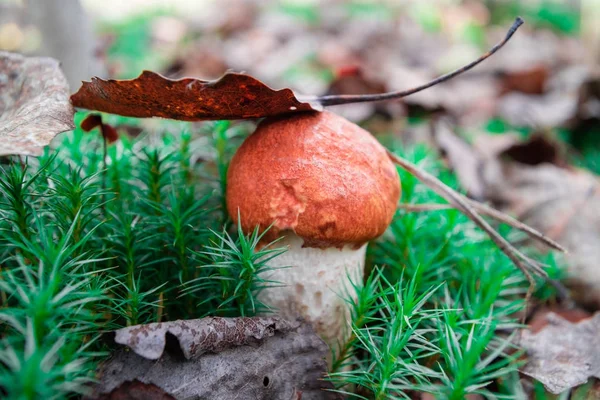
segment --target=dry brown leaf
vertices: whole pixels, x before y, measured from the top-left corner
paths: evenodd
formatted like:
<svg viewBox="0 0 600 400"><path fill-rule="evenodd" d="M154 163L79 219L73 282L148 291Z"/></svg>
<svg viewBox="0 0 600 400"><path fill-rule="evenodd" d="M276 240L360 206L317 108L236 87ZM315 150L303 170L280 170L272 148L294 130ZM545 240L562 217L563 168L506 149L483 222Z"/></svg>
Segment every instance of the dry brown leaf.
<svg viewBox="0 0 600 400"><path fill-rule="evenodd" d="M522 372L540 381L552 393L557 394L586 382L591 377L600 378L600 327L600 313L596 313L592 318L585 319L577 323L572 323L554 314L547 315L549 323L546 327L536 334L527 331L523 332L519 344L527 351L528 361Z"/></svg>
<svg viewBox="0 0 600 400"><path fill-rule="evenodd" d="M572 297L579 302L592 307L600 306L600 271L597 267L597 261L600 257L600 229L600 194L598 178L582 170L566 169L547 163L532 166L508 161L501 162L496 160L488 162L484 167L482 175L486 189L486 198L496 204L503 205L504 210L514 215L521 221L540 231L563 245L569 252L564 256L569 276L567 284L578 289L571 292Z"/></svg>
<svg viewBox="0 0 600 400"><path fill-rule="evenodd" d="M0 156L17 154L26 155L40 155L43 149L57 134L74 128L73 119L73 108L69 100L69 87L66 79L59 67L59 62L51 58L39 57L27 57L17 54L5 52L0 52Z"/></svg>
<svg viewBox="0 0 600 400"><path fill-rule="evenodd" d="M515 71L504 73L501 80L501 92L504 93L514 91L529 94L540 94L544 93L545 88L550 72L545 65L538 65L519 71Z"/></svg>
<svg viewBox="0 0 600 400"><path fill-rule="evenodd" d="M115 333L115 342L126 346L133 351L117 351L101 368L98 385L94 389L94 399L106 395L136 380L144 384L153 384L176 399L200 398L205 399L294 399L301 391L303 399L333 399L340 398L335 394L324 390L332 388L331 384L323 380L326 370L325 358L328 353L328 348L309 326L300 322L289 323L277 317L251 318L209 318L142 325L120 329Z"/></svg>
<svg viewBox="0 0 600 400"><path fill-rule="evenodd" d="M99 127L102 135L105 140L109 143L113 143L117 141L119 137L117 130L113 126L103 122L101 114L89 114L81 123L81 127L83 131L88 132L97 127Z"/></svg>
<svg viewBox="0 0 600 400"><path fill-rule="evenodd" d="M445 119L440 119L434 123L434 137L438 146L442 151L451 167L454 167L455 171L462 186L466 190L470 197L477 199L483 198L485 188L483 186L482 180L480 176L480 166L482 162L482 157L478 154L464 141L454 134Z"/></svg>
<svg viewBox="0 0 600 400"><path fill-rule="evenodd" d="M175 398L167 393L156 385L143 383L137 380L126 382L112 391L99 397L98 400L175 400Z"/></svg>
<svg viewBox="0 0 600 400"><path fill-rule="evenodd" d="M453 142L463 140L457 137L438 143L446 151L462 186L480 188L484 199L561 244L569 251L564 257L569 276L566 284L572 288L571 297L586 306L600 307L600 269L596 266L600 255L600 184L597 177L587 171L564 167L565 163L560 149L552 149L552 143L534 135L530 142L521 142L517 136L480 135L475 139L471 156L465 156L464 141L460 146ZM470 158L478 159L479 163L470 162Z"/></svg>
<svg viewBox="0 0 600 400"><path fill-rule="evenodd" d="M129 347L140 356L152 360L160 358L165 348L167 332L177 338L186 359L196 359L206 352L218 352L230 347L253 344L273 335L275 330L288 328L286 322L275 318L237 318L231 319L214 317L194 320L183 320L161 323L155 323L124 328L115 331L115 342Z"/></svg>
<svg viewBox="0 0 600 400"><path fill-rule="evenodd" d="M293 92L289 88L275 91L253 77L244 74L230 73L215 81L208 81L192 78L172 80L150 71L144 71L139 77L131 80L104 80L96 77L90 82L84 82L78 92L71 96L72 103L76 107L133 117L159 117L189 121L258 118L318 109L309 104L298 101Z"/></svg>
<svg viewBox="0 0 600 400"><path fill-rule="evenodd" d="M502 97L497 104L497 112L498 116L515 126L523 126L535 128L545 128L562 126L574 116L576 112L576 96L572 93L565 93L556 91L545 95L533 95L516 92L512 92Z"/></svg>
<svg viewBox="0 0 600 400"><path fill-rule="evenodd" d="M519 91L513 91L503 96L498 100L496 112L498 116L515 126L526 126L536 128L543 128L563 126L572 121L573 118L577 118L578 110L578 98L581 87L590 74L589 70L580 66L573 66L562 70L545 79L544 92L540 94L528 92L523 88ZM532 79L531 85L537 85Z"/></svg>
<svg viewBox="0 0 600 400"><path fill-rule="evenodd" d="M554 316L558 315L560 317L572 323L576 323L591 317L592 314L584 310L577 308L568 308L555 305L553 306L542 306L536 310L528 323L529 332L533 333L537 333L547 326Z"/></svg>

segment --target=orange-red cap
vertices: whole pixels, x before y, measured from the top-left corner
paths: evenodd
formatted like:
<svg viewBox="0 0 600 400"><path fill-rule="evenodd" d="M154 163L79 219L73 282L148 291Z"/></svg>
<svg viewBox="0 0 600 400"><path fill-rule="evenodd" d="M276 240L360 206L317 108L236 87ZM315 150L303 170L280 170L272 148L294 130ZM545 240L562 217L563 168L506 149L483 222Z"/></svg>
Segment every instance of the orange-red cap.
<svg viewBox="0 0 600 400"><path fill-rule="evenodd" d="M371 134L350 121L330 112L310 112L288 117L271 118L263 121L252 135L246 139L233 158L229 168L226 194L228 211L235 222L240 214L243 231L248 232L260 225L261 230L273 225L266 238L270 241L285 231L292 231L304 239L305 246L324 247L362 244L381 235L392 220L400 194L400 183L396 168L387 155L385 149Z"/></svg>

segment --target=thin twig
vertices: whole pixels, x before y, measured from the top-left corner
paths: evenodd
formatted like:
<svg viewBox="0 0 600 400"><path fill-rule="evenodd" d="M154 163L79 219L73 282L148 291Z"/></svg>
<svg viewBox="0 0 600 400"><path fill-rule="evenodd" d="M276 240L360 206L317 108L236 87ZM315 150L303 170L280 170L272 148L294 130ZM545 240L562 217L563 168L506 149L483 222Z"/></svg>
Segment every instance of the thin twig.
<svg viewBox="0 0 600 400"><path fill-rule="evenodd" d="M532 238L535 239L553 249L566 253L567 251L564 247L547 236L524 223L487 205L465 197L464 199L468 202L471 207L481 214L485 215L526 233ZM455 208L449 204L398 204L398 207L408 212L413 212L434 211Z"/></svg>
<svg viewBox="0 0 600 400"><path fill-rule="evenodd" d="M535 287L535 282L530 272L546 278L547 274L541 266L541 264L529 258L514 247L504 238L495 231L479 214L473 207L470 201L432 175L421 169L412 163L388 151L387 152L392 161L413 175L423 183L445 199L452 205L464 213L478 226L487 233L494 242L520 270L524 273L531 284L531 287Z"/></svg>
<svg viewBox="0 0 600 400"><path fill-rule="evenodd" d="M416 177L423 183L449 202L450 204L399 205L403 209L424 211L429 210L455 208L463 212L478 226L487 233L496 244L525 275L530 284L525 299L525 319L529 303L535 289L535 281L531 273L535 273L543 278L545 282L557 289L557 295L568 306L572 305L573 301L570 297L568 289L560 282L550 278L542 268L541 264L524 255L501 236L477 213L480 212L523 231L535 238L558 250L565 251L563 247L527 225L486 205L467 198L446 185L438 179L412 163L388 151L387 152L392 161Z"/></svg>
<svg viewBox="0 0 600 400"><path fill-rule="evenodd" d="M429 204L418 204L402 203L398 203L397 207L407 212L419 212L434 211L451 209L455 208L448 204L435 204L437 203Z"/></svg>
<svg viewBox="0 0 600 400"><path fill-rule="evenodd" d="M483 55L476 60L456 70L441 76L429 82L414 88L402 91L365 95L337 95L315 96L298 96L298 100L302 102L318 103L324 106L328 106L355 103L389 100L402 98L421 91L451 79L471 69L491 56L506 44L517 30L525 21L518 16L508 31L504 39Z"/></svg>
<svg viewBox="0 0 600 400"><path fill-rule="evenodd" d="M479 212L526 233L549 247L564 253L568 252L564 247L549 237L526 224L483 203L478 202L471 199L468 199L471 205Z"/></svg>
<svg viewBox="0 0 600 400"><path fill-rule="evenodd" d="M410 173L431 189L469 217L475 224L485 231L499 248L523 273L530 284L527 291L525 299L525 310L523 320L523 324L527 315L529 304L536 286L536 282L532 275L532 272L546 279L550 279L540 264L526 256L513 246L490 226L478 213L471 205L469 200L448 186L432 175L421 169L414 164L386 150L392 161Z"/></svg>

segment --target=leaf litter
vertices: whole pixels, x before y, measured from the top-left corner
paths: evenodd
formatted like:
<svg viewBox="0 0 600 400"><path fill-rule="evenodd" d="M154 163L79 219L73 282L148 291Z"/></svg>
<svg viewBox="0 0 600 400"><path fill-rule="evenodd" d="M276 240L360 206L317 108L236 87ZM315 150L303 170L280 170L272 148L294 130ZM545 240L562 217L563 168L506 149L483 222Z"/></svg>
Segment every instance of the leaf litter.
<svg viewBox="0 0 600 400"><path fill-rule="evenodd" d="M564 246L568 251L564 256L568 270L567 286L572 288L570 295L577 302L595 309L600 308L600 272L597 267L597 261L600 257L600 248L597 244L600 240L600 182L595 175L585 170L567 166L563 152L558 142L539 135L524 140L515 135L494 136L481 134L476 137L472 146L468 145L446 126L435 128L438 133L438 145L442 147L463 186L471 193L499 208Z"/></svg>
<svg viewBox="0 0 600 400"><path fill-rule="evenodd" d="M519 343L526 351L528 356L527 363L522 372L540 381L552 393L557 394L585 383L590 377L600 378L600 334L600 313L573 323L555 314L551 313L546 316L548 323L541 331L534 333L523 330Z"/></svg>
<svg viewBox="0 0 600 400"><path fill-rule="evenodd" d="M98 384L94 388L93 399L121 399L133 391L156 394L156 399L187 399L191 398L214 399L338 399L340 395L327 391L334 387L324 379L327 370L326 357L329 351L328 347L314 332L311 326L299 321L289 322L277 317L227 318L210 317L201 319L155 323L118 329L114 334L114 344L123 345L100 368Z"/></svg>
<svg viewBox="0 0 600 400"><path fill-rule="evenodd" d="M0 156L11 155L40 155L45 147L57 134L74 128L73 119L74 110L69 100L70 93L68 83L64 75L60 69L58 61L51 58L41 57L26 57L18 54L0 51Z"/></svg>
<svg viewBox="0 0 600 400"><path fill-rule="evenodd" d="M556 71L564 68L565 64L573 64L573 54L561 54L563 48L572 48L562 43L566 40L539 38L538 33L524 32L528 39L529 51L517 50L511 57L499 57L482 68L484 74L474 74L467 79L454 81L447 85L436 87L404 100L405 104L421 106L431 110L441 110L458 118L462 124L489 118L494 115L499 115L514 123L532 126L551 126L555 124L559 126L573 122L568 119L574 116L580 120L580 114L587 115L585 110L590 109L575 103L577 89L589 72L583 71L571 86L562 86L553 82ZM389 69L390 62L385 63L386 69L378 68L382 63L380 57L357 57L369 60L372 67L364 69L370 73L366 78L367 83L374 76L378 78L377 82L385 82L386 90L390 90L390 82L396 82L391 89L398 89L414 84L414 78L409 80L410 84L401 83L406 74L390 73L399 71L398 66ZM233 18L233 23L225 18L224 26L228 26L227 34L253 28L251 22ZM413 71L424 81L435 74L440 68L439 64L432 68L424 67L430 60L421 61ZM544 77L537 76L528 69L532 64L531 62L515 63L516 60L521 60L527 55L540 55L539 71L547 71L539 73ZM227 68L231 68L231 63L235 58L229 55L217 58L217 64L212 70L214 74L221 73ZM376 113L380 110L390 111L390 104L386 104L381 107L370 107L366 112L358 113L357 120L367 119L370 113ZM265 76L265 65L271 65L267 62L259 62L249 68L233 68L253 71L256 75ZM480 182L481 199L489 199L490 186ZM334 90L331 94L343 94L356 93L353 89ZM509 157L514 163L514 156L508 151L501 151L502 157L495 155L498 159ZM236 41L240 42L244 35L235 35L229 42L230 48ZM537 81L535 85L530 86L523 77L533 77ZM482 162L478 155L472 159L475 166ZM477 185L477 178L478 174L472 174L473 188ZM391 115L397 115L407 111L401 107ZM278 57L282 54L270 48L273 57ZM519 167L515 167L512 175L519 176L520 161ZM287 26L279 29L293 31L294 27ZM494 175L497 171L497 166L489 168ZM427 51L417 52L413 49L411 53L421 55ZM370 46L365 46L359 50L365 52L365 47L373 49L372 42ZM560 178L569 180L571 175L567 174ZM518 216L527 216L527 212L519 212ZM540 167L539 163L527 167L535 168ZM348 105L337 107L341 112ZM562 96L562 102L558 101L564 92L569 96ZM551 218L545 218L547 222L555 221ZM501 205L503 199L494 202ZM545 50L540 52L540 43ZM530 182L521 182L520 185L526 185ZM384 53L381 48L374 50ZM571 251L570 256L573 252L571 246L567 245ZM518 212L525 208L517 207ZM517 141L510 143L511 148ZM536 51L530 51L533 45ZM578 210L577 204L572 209ZM341 60L349 60L342 56ZM502 159L501 167L505 167ZM557 225L564 228L565 224ZM223 28L218 25L217 30ZM217 44L214 48L221 48ZM190 68L189 64L183 68ZM190 74L204 76L204 74ZM549 187L555 183L548 183ZM499 73L496 77L490 76ZM549 121L548 116L554 119ZM271 78L278 75L274 73ZM269 38L264 38L267 43ZM322 41L318 37L317 42ZM246 43L240 43L240 47ZM274 81L269 79L270 84ZM556 182L562 181L557 178ZM540 223L544 222L542 217Z"/></svg>

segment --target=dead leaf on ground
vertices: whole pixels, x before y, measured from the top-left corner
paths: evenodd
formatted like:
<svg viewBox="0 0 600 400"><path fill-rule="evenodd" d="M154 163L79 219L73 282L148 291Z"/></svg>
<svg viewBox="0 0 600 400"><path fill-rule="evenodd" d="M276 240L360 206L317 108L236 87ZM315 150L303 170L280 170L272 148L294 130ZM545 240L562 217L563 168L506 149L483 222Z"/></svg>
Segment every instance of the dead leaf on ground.
<svg viewBox="0 0 600 400"><path fill-rule="evenodd" d="M529 94L543 94L550 73L547 67L543 65L538 65L531 68L518 71L507 72L502 74L501 83L501 93L505 93L513 91Z"/></svg>
<svg viewBox="0 0 600 400"><path fill-rule="evenodd" d="M485 198L530 226L563 245L568 251L564 258L568 273L567 285L578 290L572 290L571 294L574 299L582 304L597 308L600 304L600 271L597 266L597 261L600 257L600 197L599 182L596 176L584 170L565 168L546 162L535 165L528 165L509 160L501 160L495 159L483 164L481 175L486 189Z"/></svg>
<svg viewBox="0 0 600 400"><path fill-rule="evenodd" d="M528 331L523 331L519 344L527 351L528 361L522 372L540 381L552 393L557 394L586 382L591 377L600 378L600 330L600 313L596 313L592 318L584 319L577 323L572 323L554 314L548 315L549 324L539 332L534 334Z"/></svg>
<svg viewBox="0 0 600 400"><path fill-rule="evenodd" d="M150 71L144 71L139 77L131 80L104 80L96 77L90 82L84 82L79 91L70 97L75 107L140 118L159 117L189 121L258 118L318 109L320 107L300 102L290 89L274 90L249 75L233 73L228 73L218 80L208 81L191 78L172 80Z"/></svg>
<svg viewBox="0 0 600 400"><path fill-rule="evenodd" d="M572 94L560 92L553 92L546 95L534 95L516 92L512 92L499 99L497 106L497 115L511 124L515 126L522 126L536 128L546 128L562 126L574 116L576 111L576 97Z"/></svg>
<svg viewBox="0 0 600 400"><path fill-rule="evenodd" d="M592 314L584 310L577 308L564 308L560 306L543 306L536 310L528 323L529 332L533 333L537 333L547 326L556 315L572 323L576 323L585 319L590 318Z"/></svg>
<svg viewBox="0 0 600 400"><path fill-rule="evenodd" d="M366 76L363 70L357 65L347 65L338 67L335 73L335 78L330 85L326 95L366 94L374 94L386 92L386 85L371 78ZM402 109L404 108L400 102L389 102L389 104L383 103L359 103L342 105L335 108L336 113L351 121L363 121L376 114L377 109L389 109L388 105L394 105Z"/></svg>
<svg viewBox="0 0 600 400"><path fill-rule="evenodd" d="M477 394L466 394L464 398L466 400L482 400L485 398L481 395ZM435 400L436 398L433 394L427 393L422 393L420 396L420 400Z"/></svg>
<svg viewBox="0 0 600 400"><path fill-rule="evenodd" d="M434 126L433 131L434 139L450 166L454 167L456 173L463 188L467 190L468 195L476 199L482 199L484 195L484 190L481 177L479 176L482 157L475 152L467 143L454 134L445 118L433 122Z"/></svg>
<svg viewBox="0 0 600 400"><path fill-rule="evenodd" d="M339 399L338 395L325 391L334 387L325 381L327 346L314 332L310 326L299 322L287 322L277 317L229 318L211 318L133 326L115 331L115 342L126 346L133 351L119 350L101 367L93 398L112 399L108 393L124 393L136 380L146 385L152 384L176 399L200 398L205 399L296 399L301 392L302 399Z"/></svg>
<svg viewBox="0 0 600 400"><path fill-rule="evenodd" d="M143 383L135 379L134 381L126 382L109 393L101 395L97 400L175 400L175 398L167 393L156 385Z"/></svg>
<svg viewBox="0 0 600 400"><path fill-rule="evenodd" d="M57 134L74 128L73 119L73 108L69 100L69 88L67 80L59 67L59 62L51 58L41 57L26 57L18 54L0 51L0 156L9 155L41 155L44 146L48 145Z"/></svg>
<svg viewBox="0 0 600 400"><path fill-rule="evenodd" d="M536 128L544 128L565 126L577 117L579 92L581 87L591 72L587 68L579 66L570 66L544 79L543 85L544 89L543 93L533 93L534 82L528 82L532 84L531 91L522 90L512 91L498 99L496 112L498 116L514 126L524 126Z"/></svg>
<svg viewBox="0 0 600 400"><path fill-rule="evenodd" d="M563 245L569 251L564 257L568 273L567 285L572 288L571 296L581 304L595 308L600 306L600 271L597 266L600 253L600 182L596 176L584 170L566 167L560 148L552 148L552 142L537 135L524 142L515 135L480 135L475 138L470 154L466 143L451 132L444 135L444 140L438 140L438 145L444 149L462 185L470 190L474 187L478 193L483 193L482 198L503 211L507 212L523 222Z"/></svg>

